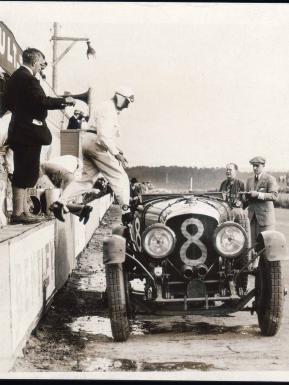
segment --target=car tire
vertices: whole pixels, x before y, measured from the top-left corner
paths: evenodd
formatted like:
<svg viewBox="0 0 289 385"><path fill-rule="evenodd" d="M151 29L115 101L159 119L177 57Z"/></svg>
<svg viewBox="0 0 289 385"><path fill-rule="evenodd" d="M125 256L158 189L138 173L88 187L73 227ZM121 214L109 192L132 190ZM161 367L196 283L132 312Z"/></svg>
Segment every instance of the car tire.
<svg viewBox="0 0 289 385"><path fill-rule="evenodd" d="M38 197L32 195L27 197L27 203L29 208L29 212L35 215L39 214L41 211L41 203Z"/></svg>
<svg viewBox="0 0 289 385"><path fill-rule="evenodd" d="M129 320L131 320L134 318L135 314L135 310L131 300L131 285L129 281L127 272L124 272L124 283L125 287L126 301L127 315ZM129 323L130 330L131 332L131 326Z"/></svg>
<svg viewBox="0 0 289 385"><path fill-rule="evenodd" d="M107 292L108 304L111 324L112 334L115 341L120 342L126 341L128 338L130 333L129 324L127 313L126 292L125 288L125 284L122 264L106 264L105 267L106 272Z"/></svg>
<svg viewBox="0 0 289 385"><path fill-rule="evenodd" d="M284 294L284 288L281 265L281 261L267 261L264 256L260 256L259 263L255 280L256 296L256 310L258 318L259 327L260 327L262 335L267 336L274 336L277 332L280 326L283 312Z"/></svg>

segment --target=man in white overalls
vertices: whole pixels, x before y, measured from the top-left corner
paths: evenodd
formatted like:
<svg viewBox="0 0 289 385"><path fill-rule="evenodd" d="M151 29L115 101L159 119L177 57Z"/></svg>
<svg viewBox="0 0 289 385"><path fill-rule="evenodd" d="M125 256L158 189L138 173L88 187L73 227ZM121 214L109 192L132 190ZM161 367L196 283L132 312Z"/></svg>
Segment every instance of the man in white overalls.
<svg viewBox="0 0 289 385"><path fill-rule="evenodd" d="M130 189L128 176L124 169L127 162L123 155L123 153L117 145L117 140L120 135L119 131L118 116L123 109L128 107L130 103L134 101L133 90L123 87L118 89L110 100L104 102L98 106L92 111L88 124L89 129L84 133L82 139L83 169L81 177L69 184L64 190L58 201L53 203L51 209L57 218L64 221L63 214L67 200L71 199L76 196L92 188L100 172L110 184L117 201L122 208L122 216L123 222L129 220L130 213L126 207L129 203Z"/></svg>

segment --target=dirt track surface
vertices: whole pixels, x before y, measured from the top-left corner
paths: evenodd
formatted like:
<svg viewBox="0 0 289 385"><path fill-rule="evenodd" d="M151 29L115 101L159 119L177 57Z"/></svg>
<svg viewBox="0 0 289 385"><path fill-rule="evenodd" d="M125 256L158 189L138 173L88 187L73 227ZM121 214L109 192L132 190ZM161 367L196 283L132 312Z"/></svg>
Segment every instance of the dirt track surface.
<svg viewBox="0 0 289 385"><path fill-rule="evenodd" d="M102 262L102 240L104 236L111 233L111 228L119 219L118 209L113 205L102 221L89 244L80 257L77 268L72 274L66 286L58 292L51 307L29 339L21 357L16 360L13 372L145 372L179 371L184 372L192 371L205 372L219 371L224 373L228 371L268 371L268 377L277 371L287 371L289 367L289 322L288 296L286 297L282 328L275 337L262 337L257 324L257 316L246 312L241 312L225 317L181 316L175 317L137 316L132 325L132 334L126 343L116 343L112 340L107 308L104 304L101 293L105 290L105 280ZM283 232L289 242L289 210L277 209L278 224L277 229ZM288 263L285 263L284 268L286 287L289 280Z"/></svg>

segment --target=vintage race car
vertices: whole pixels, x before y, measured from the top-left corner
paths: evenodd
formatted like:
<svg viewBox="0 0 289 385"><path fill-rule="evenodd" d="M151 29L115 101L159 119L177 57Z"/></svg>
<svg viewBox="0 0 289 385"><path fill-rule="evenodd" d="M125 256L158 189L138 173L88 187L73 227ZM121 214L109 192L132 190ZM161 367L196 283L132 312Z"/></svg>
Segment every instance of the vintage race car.
<svg viewBox="0 0 289 385"><path fill-rule="evenodd" d="M257 313L259 326L263 335L272 336L276 334L280 326L284 299L286 292L283 281L281 261L288 259L286 240L282 233L275 231L266 231L259 234L256 244L251 247L248 220L236 222L236 216L232 216L232 211L226 202L216 194L167 195L149 196L135 209L132 221L124 226L116 226L111 235L104 240L103 255L106 273L107 293L112 332L115 341L126 341L130 333L130 320L139 312L161 315L194 314L211 316L229 314L243 310ZM141 283L137 288L135 282ZM241 215L243 219L247 216Z"/></svg>

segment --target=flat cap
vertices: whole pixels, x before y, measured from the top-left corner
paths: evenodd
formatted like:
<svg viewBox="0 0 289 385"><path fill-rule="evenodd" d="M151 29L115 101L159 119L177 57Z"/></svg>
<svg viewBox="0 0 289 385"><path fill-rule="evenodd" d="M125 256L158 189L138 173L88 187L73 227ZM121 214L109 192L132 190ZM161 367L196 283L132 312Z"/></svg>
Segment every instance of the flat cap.
<svg viewBox="0 0 289 385"><path fill-rule="evenodd" d="M257 156L253 158L248 162L251 164L265 164L266 160L265 158L260 156Z"/></svg>

